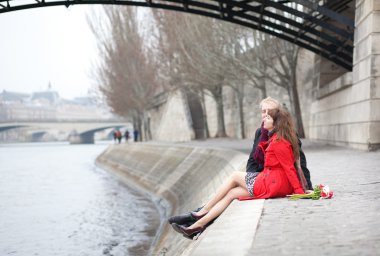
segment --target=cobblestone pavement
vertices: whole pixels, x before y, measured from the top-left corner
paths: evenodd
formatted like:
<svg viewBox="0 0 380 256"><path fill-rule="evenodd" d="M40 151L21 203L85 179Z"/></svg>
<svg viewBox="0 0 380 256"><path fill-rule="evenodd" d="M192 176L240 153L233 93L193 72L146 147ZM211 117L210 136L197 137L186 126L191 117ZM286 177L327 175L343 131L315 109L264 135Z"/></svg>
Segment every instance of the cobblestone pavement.
<svg viewBox="0 0 380 256"><path fill-rule="evenodd" d="M266 200L257 231L249 252L250 255L380 255L380 151L374 152L366 152L346 148L330 146L304 141L304 148L313 184L328 184L334 192L334 198L330 200L308 200L290 201L286 199L274 199ZM218 147L222 145L229 148L247 152L246 146L249 140L236 141L221 139L223 140L211 140L193 143L193 145Z"/></svg>

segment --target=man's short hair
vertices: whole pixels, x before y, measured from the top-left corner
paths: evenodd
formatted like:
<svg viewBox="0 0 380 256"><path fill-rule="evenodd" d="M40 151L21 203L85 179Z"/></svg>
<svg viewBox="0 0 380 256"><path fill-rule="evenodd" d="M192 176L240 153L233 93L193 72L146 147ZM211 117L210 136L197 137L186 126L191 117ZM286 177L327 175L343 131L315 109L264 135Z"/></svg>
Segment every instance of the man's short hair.
<svg viewBox="0 0 380 256"><path fill-rule="evenodd" d="M281 108L280 102L275 99L269 96L261 101L259 106L260 106L261 109L263 107L261 106L265 103L273 104L277 107L274 108L279 109Z"/></svg>

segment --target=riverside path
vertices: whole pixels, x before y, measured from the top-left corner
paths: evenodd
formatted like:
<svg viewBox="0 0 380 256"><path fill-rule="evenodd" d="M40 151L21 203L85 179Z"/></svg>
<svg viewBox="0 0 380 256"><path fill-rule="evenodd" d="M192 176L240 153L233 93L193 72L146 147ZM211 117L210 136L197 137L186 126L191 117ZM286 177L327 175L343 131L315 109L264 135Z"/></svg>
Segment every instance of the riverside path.
<svg viewBox="0 0 380 256"><path fill-rule="evenodd" d="M255 233L250 232L251 226L238 231L241 242L250 244L248 248L243 255L367 255L380 255L380 151L368 152L310 142L305 140L303 144L313 184L327 184L334 192L334 198L330 200L306 200L290 201L286 198L265 200ZM252 140L214 139L189 142L182 144L200 147L227 148L247 153L247 159L251 148ZM227 209L220 218L235 219L232 223L218 223L220 229L230 227L229 232L234 232L234 226L238 226L247 218L240 218L241 213ZM217 241L217 237L205 237L209 235L218 236L217 232L212 233L212 225L201 237L196 249L202 250L202 245L207 239ZM241 243L228 243L228 251L239 250ZM215 243L215 249L226 247ZM243 213L246 207L241 207ZM235 204L231 204L233 209Z"/></svg>

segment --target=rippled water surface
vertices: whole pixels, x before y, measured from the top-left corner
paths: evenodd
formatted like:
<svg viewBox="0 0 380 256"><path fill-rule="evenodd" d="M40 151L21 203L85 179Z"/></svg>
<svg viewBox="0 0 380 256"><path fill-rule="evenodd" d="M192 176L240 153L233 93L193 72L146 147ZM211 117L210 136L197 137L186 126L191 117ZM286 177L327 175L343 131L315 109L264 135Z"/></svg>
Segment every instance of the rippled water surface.
<svg viewBox="0 0 380 256"><path fill-rule="evenodd" d="M94 166L95 158L106 148L106 144L94 145L71 145L60 143L42 143L40 144L24 144L0 145L0 255L146 255L159 223L159 215L152 202L121 183L107 172Z"/></svg>

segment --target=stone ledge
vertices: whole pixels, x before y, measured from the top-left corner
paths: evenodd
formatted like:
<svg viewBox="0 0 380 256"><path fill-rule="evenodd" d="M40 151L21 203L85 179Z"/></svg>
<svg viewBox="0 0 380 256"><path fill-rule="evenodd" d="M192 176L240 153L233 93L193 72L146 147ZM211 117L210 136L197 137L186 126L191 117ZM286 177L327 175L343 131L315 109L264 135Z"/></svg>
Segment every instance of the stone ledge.
<svg viewBox="0 0 380 256"><path fill-rule="evenodd" d="M343 75L329 83L320 88L317 93L317 99L321 99L346 88L353 85L353 74L352 72L348 72Z"/></svg>
<svg viewBox="0 0 380 256"><path fill-rule="evenodd" d="M264 200L257 200L242 202L234 201L218 220L201 235L199 240L195 242L182 237L167 224L166 220L170 215L183 213L202 205L214 194L217 189L233 171L245 171L247 155L236 151L211 148L204 148L170 144L150 143L137 143L133 144L115 145L110 147L97 158L97 164L119 177L123 182L136 187L151 198L156 204L162 218L162 222L153 245L152 255L202 255L198 252L208 250L210 242L216 251L219 246L220 255L231 255L229 248L231 244L224 246L226 241L234 241L235 252L247 250L253 240L257 224L260 218Z"/></svg>
<svg viewBox="0 0 380 256"><path fill-rule="evenodd" d="M228 256L233 255L247 255L252 244L261 215L265 199L257 199L259 200L243 201L234 200L231 204L213 224L210 228L205 231L194 245L194 248L190 255L201 255L203 256L224 255Z"/></svg>

